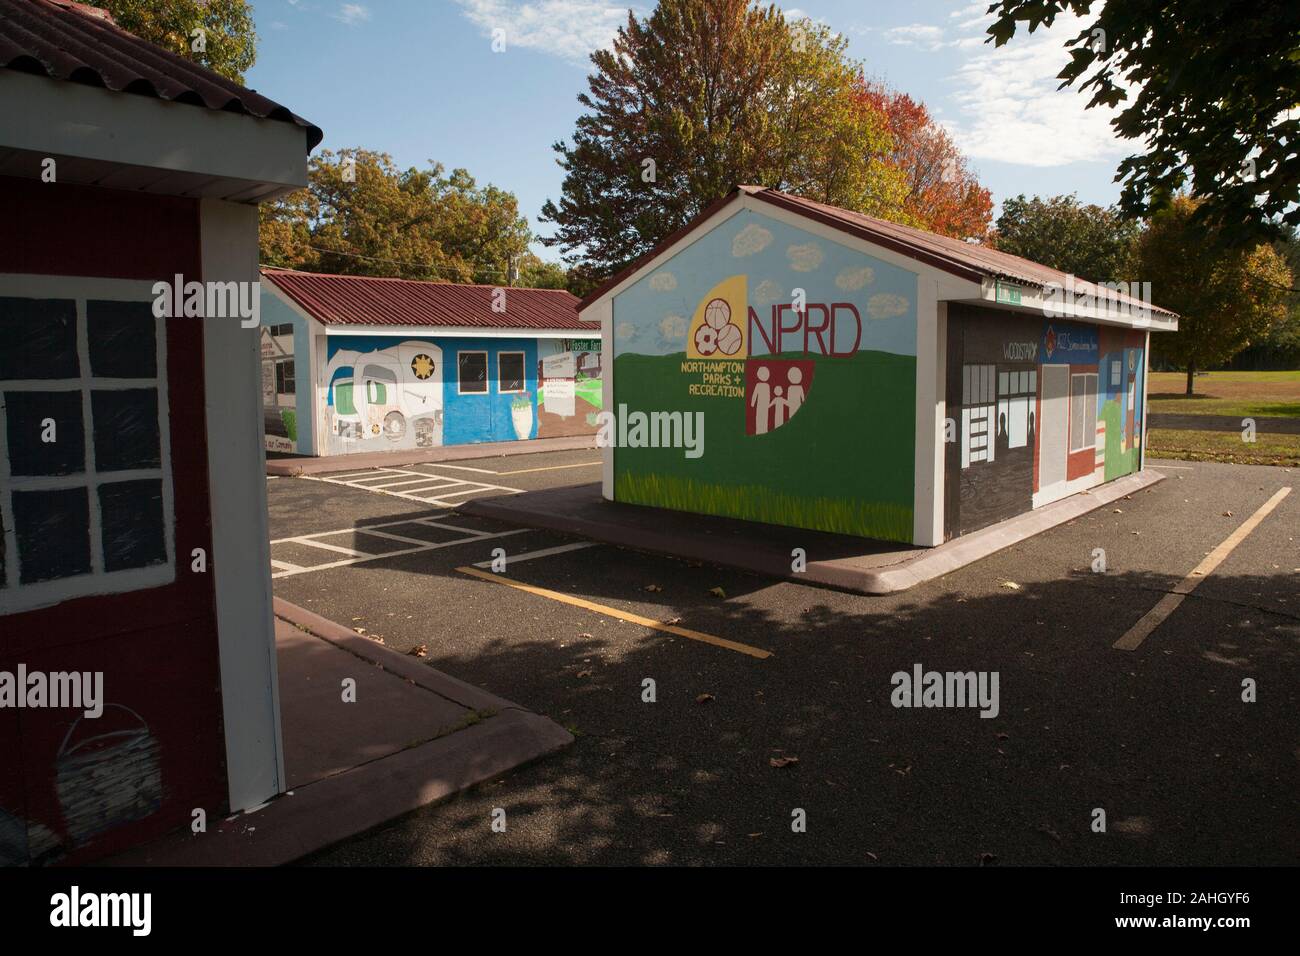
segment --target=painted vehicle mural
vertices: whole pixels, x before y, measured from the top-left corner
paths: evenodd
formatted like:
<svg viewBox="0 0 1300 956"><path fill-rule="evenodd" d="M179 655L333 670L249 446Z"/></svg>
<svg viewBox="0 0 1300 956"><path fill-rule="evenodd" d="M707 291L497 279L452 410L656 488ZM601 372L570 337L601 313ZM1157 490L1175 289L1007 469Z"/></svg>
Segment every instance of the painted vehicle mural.
<svg viewBox="0 0 1300 956"><path fill-rule="evenodd" d="M322 373L327 387L325 432L331 445L342 444L346 450L359 450L356 446L364 443L402 447L435 447L441 445L443 424L442 351L432 342L405 341L391 347L365 352L343 348L331 356Z"/></svg>

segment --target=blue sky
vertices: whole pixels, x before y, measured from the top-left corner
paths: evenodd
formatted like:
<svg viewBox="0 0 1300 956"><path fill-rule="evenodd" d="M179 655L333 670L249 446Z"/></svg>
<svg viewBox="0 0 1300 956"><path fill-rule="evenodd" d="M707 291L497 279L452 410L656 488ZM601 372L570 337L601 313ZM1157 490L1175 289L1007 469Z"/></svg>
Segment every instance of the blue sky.
<svg viewBox="0 0 1300 956"><path fill-rule="evenodd" d="M389 152L400 166L421 165L432 159L514 192L535 230L545 230L535 220L546 198L558 198L562 178L550 144L569 137L580 108L575 96L585 89L588 51L606 44L629 7L602 0L252 0L260 43L257 64L248 74L247 84L322 127L325 149L358 146ZM1085 97L1071 90L1057 92L1055 75L1067 59L1062 44L1085 24L1071 18L1060 18L1050 32L1019 36L1000 51L982 43L986 2L924 0L903 4L878 0L802 0L782 8L823 21L849 38L851 56L864 62L867 72L924 101L953 135L997 203L1016 194L1078 193L1082 200L1106 205L1118 198L1113 169L1133 145L1114 138L1103 109L1084 111ZM506 51L492 51L495 29L505 29ZM653 4L639 0L631 8L646 14ZM536 248L544 258L558 259L558 251Z"/></svg>

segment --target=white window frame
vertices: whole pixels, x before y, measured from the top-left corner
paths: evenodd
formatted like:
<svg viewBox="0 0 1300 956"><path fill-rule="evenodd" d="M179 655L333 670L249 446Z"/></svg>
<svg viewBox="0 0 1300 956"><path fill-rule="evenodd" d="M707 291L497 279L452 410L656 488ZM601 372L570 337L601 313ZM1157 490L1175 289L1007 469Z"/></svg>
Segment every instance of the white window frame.
<svg viewBox="0 0 1300 956"><path fill-rule="evenodd" d="M165 319L155 317L156 378L110 378L93 376L90 365L87 313L88 299L152 303L156 297L149 281L9 274L0 276L0 297L74 300L76 309L77 346L80 374L78 379L28 379L0 381L0 392L80 391L82 400L85 470L69 476L11 476L10 471L6 423L0 422L0 514L4 518L5 582L0 588L0 616L36 609L87 596L123 593L171 584L176 578L174 497L170 442ZM91 569L86 574L23 585L11 492L83 488L87 488ZM165 560L159 564L115 571L105 571L99 496L99 486L140 479L161 479ZM92 391L133 389L146 388L157 390L160 467L100 473L95 469Z"/></svg>
<svg viewBox="0 0 1300 956"><path fill-rule="evenodd" d="M491 394L491 384L489 354L487 350L457 350L456 355L457 381L457 395L486 396ZM483 390L465 391L462 386L463 382L461 374L460 358L464 355L483 355L485 374L484 382L485 386Z"/></svg>
<svg viewBox="0 0 1300 956"><path fill-rule="evenodd" d="M522 350L503 350L497 352L497 388L498 394L523 394L528 392L527 383L527 359L526 352ZM521 364L521 387L517 389L502 389L501 358L506 355L519 355Z"/></svg>

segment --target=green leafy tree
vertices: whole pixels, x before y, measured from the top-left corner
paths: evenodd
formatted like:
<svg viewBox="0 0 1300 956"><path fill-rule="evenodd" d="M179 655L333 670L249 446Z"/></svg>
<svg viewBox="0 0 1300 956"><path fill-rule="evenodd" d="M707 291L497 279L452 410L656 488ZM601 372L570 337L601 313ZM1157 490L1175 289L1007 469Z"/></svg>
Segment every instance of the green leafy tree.
<svg viewBox="0 0 1300 956"><path fill-rule="evenodd" d="M108 10L120 27L163 48L186 57L239 83L244 83L244 73L255 63L257 37L254 30L252 10L247 0L78 0ZM201 38L195 38L194 30L202 30Z"/></svg>
<svg viewBox="0 0 1300 956"><path fill-rule="evenodd" d="M331 273L501 284L507 284L510 262L524 256L532 236L514 195L491 185L480 187L468 172L460 168L447 173L439 163L424 169L399 169L388 154L361 149L345 149L336 153L324 149L309 162L309 187L261 208L261 262L268 265Z"/></svg>
<svg viewBox="0 0 1300 956"><path fill-rule="evenodd" d="M567 289L569 284L568 272L562 264L542 260L531 252L527 252L517 262L518 276L515 285L526 288L557 289Z"/></svg>
<svg viewBox="0 0 1300 956"><path fill-rule="evenodd" d="M900 216L906 188L901 171L882 161L892 144L884 114L859 93L860 66L845 56L846 40L807 20L788 23L775 7L760 8L748 0L662 0L648 18L638 19L632 12L608 49L596 51L572 141L554 145L565 174L560 202L547 201L541 219L557 227L543 242L564 249L566 262L582 265L586 277L607 275L646 252L740 182L770 186L866 213Z"/></svg>
<svg viewBox="0 0 1300 956"><path fill-rule="evenodd" d="M1179 331L1152 336L1157 354L1186 369L1186 395L1193 395L1195 372L1227 361L1247 346L1266 337L1288 319L1288 299L1292 276L1285 261L1270 244L1225 250L1204 220L1195 215L1201 201L1180 195L1153 217L1138 242L1137 259L1141 276L1152 283L1152 297L1157 303L1180 314Z"/></svg>
<svg viewBox="0 0 1300 956"><path fill-rule="evenodd" d="M1128 281L1133 246L1139 232L1137 224L1122 217L1117 209L1081 204L1075 194L1028 199L1022 194L1005 201L996 224L996 248L1095 282Z"/></svg>
<svg viewBox="0 0 1300 956"><path fill-rule="evenodd" d="M1129 216L1140 219L1163 207L1182 189L1204 198L1197 216L1214 225L1213 236L1220 243L1249 245L1277 235L1279 222L1300 225L1300 10L1295 0L1253 0L1249 2L1138 0L996 0L988 10L998 16L987 32L998 47L1008 42L1022 23L1032 32L1067 10L1082 17L1097 11L1092 23L1066 42L1071 59L1059 75L1063 87L1074 84L1093 93L1088 106L1122 107L1111 124L1120 137L1141 141L1143 150L1121 161L1116 178L1124 181L1120 205ZM1132 99L1125 87L1136 88Z"/></svg>

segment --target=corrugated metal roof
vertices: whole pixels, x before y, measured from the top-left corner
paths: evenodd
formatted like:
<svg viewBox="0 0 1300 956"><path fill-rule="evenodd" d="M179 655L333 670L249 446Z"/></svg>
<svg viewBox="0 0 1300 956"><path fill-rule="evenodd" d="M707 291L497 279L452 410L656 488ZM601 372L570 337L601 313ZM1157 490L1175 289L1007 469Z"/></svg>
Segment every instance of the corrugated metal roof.
<svg viewBox="0 0 1300 956"><path fill-rule="evenodd" d="M579 309L585 308L657 256L732 198L742 193L809 218L948 272L970 280L1001 279L1041 288L1050 283L1067 284L1067 273L1002 251L879 219L760 186L741 185L722 200L712 205L693 221L607 281L581 301ZM1075 276L1074 287L1079 294L1096 291L1097 286ZM1117 295L1119 301L1138 306L1145 305L1126 295ZM1151 304L1152 311L1173 317L1173 312Z"/></svg>
<svg viewBox="0 0 1300 956"><path fill-rule="evenodd" d="M505 288L505 312L495 312L492 308L494 290L499 287L399 279L310 273L264 268L261 274L322 324L388 327L416 326L497 329L578 330L591 334L600 334L596 324L578 319L577 297L564 290Z"/></svg>
<svg viewBox="0 0 1300 956"><path fill-rule="evenodd" d="M118 27L106 11L69 0L0 0L0 66L36 75L212 109L293 123L306 130L308 151L322 141L322 130L279 104L181 56L158 47Z"/></svg>

